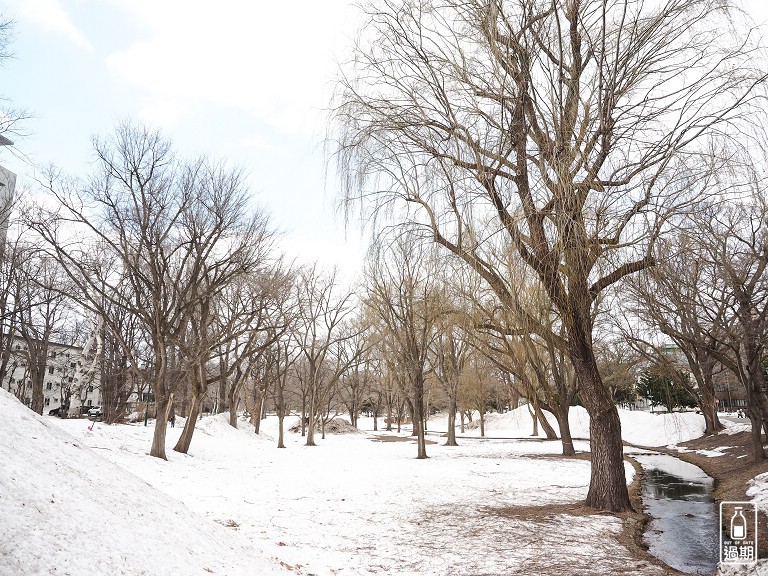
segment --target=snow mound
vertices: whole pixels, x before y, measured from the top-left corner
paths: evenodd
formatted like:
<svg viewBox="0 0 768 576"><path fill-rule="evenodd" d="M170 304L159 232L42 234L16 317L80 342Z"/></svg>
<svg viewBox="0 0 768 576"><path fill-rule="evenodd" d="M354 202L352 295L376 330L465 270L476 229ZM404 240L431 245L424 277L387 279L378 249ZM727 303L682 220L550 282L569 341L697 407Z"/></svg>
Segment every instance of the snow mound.
<svg viewBox="0 0 768 576"><path fill-rule="evenodd" d="M274 561L261 558L253 547L236 533L194 513L180 502L157 490L144 481L107 460L54 424L29 410L8 393L0 390L0 475L0 576L44 574L76 576L98 574L132 575L178 574L206 576L215 575L288 574Z"/></svg>
<svg viewBox="0 0 768 576"><path fill-rule="evenodd" d="M732 435L737 434L743 432L751 432L751 424L747 423L736 423L722 418L721 423L725 428L719 432L719 434Z"/></svg>
<svg viewBox="0 0 768 576"><path fill-rule="evenodd" d="M349 421L338 417L325 424L325 430L326 434L362 434L362 431L352 425ZM291 432L296 433L301 431L300 421L289 428ZM321 431L321 427L317 425L316 433Z"/></svg>
<svg viewBox="0 0 768 576"><path fill-rule="evenodd" d="M703 416L690 412L663 414L619 409L623 440L633 444L644 446L664 446L697 438L704 434L705 424ZM526 405L503 414L493 413L485 415L486 436L524 437L533 435L532 420ZM569 412L569 421L572 437L578 439L588 439L590 420L585 408L574 405ZM545 411L547 420L559 435L559 427L555 418ZM479 429L479 419L465 426L475 434ZM544 436L543 432L539 426L539 436Z"/></svg>
<svg viewBox="0 0 768 576"><path fill-rule="evenodd" d="M273 438L269 435L262 432L259 435L255 434L254 428L248 419L238 417L237 422L238 428L232 427L229 423L229 413L223 413L204 417L196 423L195 434L199 432L212 436L217 437L231 441L244 441L249 442L255 440L259 440L272 442Z"/></svg>

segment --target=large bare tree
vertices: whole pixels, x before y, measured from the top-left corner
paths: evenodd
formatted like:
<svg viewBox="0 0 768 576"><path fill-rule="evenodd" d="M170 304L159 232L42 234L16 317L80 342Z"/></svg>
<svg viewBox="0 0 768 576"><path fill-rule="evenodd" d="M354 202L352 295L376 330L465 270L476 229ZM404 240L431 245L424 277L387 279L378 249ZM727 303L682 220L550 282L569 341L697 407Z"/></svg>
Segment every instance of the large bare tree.
<svg viewBox="0 0 768 576"><path fill-rule="evenodd" d="M593 508L619 511L631 509L624 472L620 422L612 397L601 381L593 350L594 308L602 292L619 280L653 264L652 245L670 213L689 200L702 173L711 173L712 165L696 157L715 134L724 139L737 132L730 127L742 120L766 74L749 60L756 54L750 36L732 33L735 27L724 24L732 13L727 0L671 0L660 3L638 3L633 0L379 0L365 4L366 19L353 61L343 73L335 117L340 127L338 163L346 177L348 200L362 200L375 214L387 207L394 218L420 224L434 241L460 258L488 283L504 306L513 307L514 278L504 276L490 247L514 252L535 274L560 317L563 335L546 333L568 356L579 382L581 398L590 415L592 473L586 503Z"/></svg>
<svg viewBox="0 0 768 576"><path fill-rule="evenodd" d="M157 409L151 455L164 459L167 422L180 372L179 346L196 312L210 304L210 296L251 264L254 247L242 239L258 235L264 219L251 209L245 181L239 172L205 159L183 163L175 157L170 141L157 132L128 122L119 125L111 137L93 140L96 154L95 173L86 183L64 180L53 172L46 186L60 206L52 213L41 209L32 223L83 296L82 304L108 324L114 321L107 311L110 306L120 307L136 318L147 338L148 357L138 357L134 346L122 340L118 326L110 326L138 382L151 386Z"/></svg>

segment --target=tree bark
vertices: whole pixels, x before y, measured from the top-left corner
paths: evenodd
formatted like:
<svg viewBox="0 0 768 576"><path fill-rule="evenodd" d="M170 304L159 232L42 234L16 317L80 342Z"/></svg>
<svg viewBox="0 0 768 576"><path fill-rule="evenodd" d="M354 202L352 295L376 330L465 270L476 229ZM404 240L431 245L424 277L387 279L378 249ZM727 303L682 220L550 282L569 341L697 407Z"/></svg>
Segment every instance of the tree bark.
<svg viewBox="0 0 768 576"><path fill-rule="evenodd" d="M600 510L619 512L633 510L628 493L624 464L621 425L617 409L608 390L603 386L591 348L583 350L576 350L572 356L574 368L582 388L587 393L583 395L586 409L590 417L591 478L586 502L587 506Z"/></svg>
<svg viewBox="0 0 768 576"><path fill-rule="evenodd" d="M538 425L538 418L535 410L531 410L531 405L530 402L527 406L529 414L532 419L533 428L531 436L539 436Z"/></svg>
<svg viewBox="0 0 768 576"><path fill-rule="evenodd" d="M150 454L152 456L167 460L165 448L165 443L167 428L168 414L172 400L172 394L170 399L164 395L158 395L155 399L155 426Z"/></svg>
<svg viewBox="0 0 768 576"><path fill-rule="evenodd" d="M317 413L315 392L314 389L310 391L309 404L309 409L307 431L305 446L316 446L315 439L314 441L316 422L316 411Z"/></svg>
<svg viewBox="0 0 768 576"><path fill-rule="evenodd" d="M568 417L568 409L567 406L564 413L559 410L553 413L556 419L559 427L562 446L562 454L565 456L571 456L575 455L575 450L573 444L570 428Z"/></svg>
<svg viewBox="0 0 768 576"><path fill-rule="evenodd" d="M284 416L281 412L278 416L278 443L277 448L285 448L284 439Z"/></svg>
<svg viewBox="0 0 768 576"><path fill-rule="evenodd" d="M753 459L755 463L766 461L766 456L762 441L762 420L758 410L749 406L746 412L752 427L751 433L752 439L752 449Z"/></svg>
<svg viewBox="0 0 768 576"><path fill-rule="evenodd" d="M455 426L456 428L456 417L457 405L455 396L452 395L449 399L448 420L448 434L445 446L458 446L456 439Z"/></svg>
<svg viewBox="0 0 768 576"><path fill-rule="evenodd" d="M539 421L545 433L547 440L554 440L558 438L556 433L554 429L547 420L540 405L537 403L535 406L536 417Z"/></svg>
<svg viewBox="0 0 768 576"><path fill-rule="evenodd" d="M202 400L194 390L192 391L187 419L182 433L173 450L180 453L188 454L196 424L197 419L200 415L200 411Z"/></svg>

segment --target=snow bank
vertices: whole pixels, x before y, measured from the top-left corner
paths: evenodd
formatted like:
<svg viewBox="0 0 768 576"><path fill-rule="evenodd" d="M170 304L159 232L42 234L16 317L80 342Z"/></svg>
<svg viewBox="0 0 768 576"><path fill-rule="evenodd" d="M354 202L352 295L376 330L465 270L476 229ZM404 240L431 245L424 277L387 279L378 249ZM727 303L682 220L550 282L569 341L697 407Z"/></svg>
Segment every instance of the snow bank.
<svg viewBox="0 0 768 576"><path fill-rule="evenodd" d="M642 411L631 411L619 409L619 414L622 426L622 436L625 441L642 446L664 446L697 438L704 434L705 424L703 416L690 412L666 414L658 414ZM525 405L504 414L492 413L485 416L485 430L487 436L498 436L519 438L531 436L533 430L531 417ZM582 406L573 406L569 412L569 422L573 438L589 439L589 416ZM447 417L440 415L429 420L432 430L445 430ZM475 419L467 427L467 435L479 435L479 421ZM559 434L559 427L554 417L550 414L545 412L548 421ZM540 426L538 437L545 436Z"/></svg>
<svg viewBox="0 0 768 576"><path fill-rule="evenodd" d="M178 501L158 491L142 480L107 460L64 431L52 421L34 414L5 391L0 390L0 479L0 575L65 574L74 576L95 574L136 575L177 574L207 576L211 575L287 574L276 563L259 557L253 548L237 534L194 513Z"/></svg>
<svg viewBox="0 0 768 576"><path fill-rule="evenodd" d="M768 515L768 473L764 473L757 476L749 482L750 487L745 494L755 502L756 507L764 513Z"/></svg>

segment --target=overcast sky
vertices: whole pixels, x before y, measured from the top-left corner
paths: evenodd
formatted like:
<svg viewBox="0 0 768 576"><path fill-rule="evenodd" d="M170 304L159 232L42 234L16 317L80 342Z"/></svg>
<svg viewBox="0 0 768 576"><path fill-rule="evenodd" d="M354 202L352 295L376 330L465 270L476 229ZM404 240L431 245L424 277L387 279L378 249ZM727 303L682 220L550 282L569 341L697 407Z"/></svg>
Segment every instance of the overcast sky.
<svg viewBox="0 0 768 576"><path fill-rule="evenodd" d="M108 134L121 118L137 118L170 136L179 150L187 155L210 154L246 168L258 201L269 208L276 226L286 233L282 245L294 257L342 266L349 271L358 269L364 248L358 229L345 233L342 219L334 214L339 188L325 176L324 123L337 61L343 58L356 28L356 13L346 0L294 0L290 5L278 2L235 0L43 0L0 0L0 13L15 20L14 58L0 70L0 93L35 116L24 124L25 137L13 137L16 157L0 149L0 163L20 175L19 186L30 185L34 167L54 163L74 175L88 174L92 135Z"/></svg>
<svg viewBox="0 0 768 576"><path fill-rule="evenodd" d="M15 156L0 148L0 163L20 175L19 186L29 186L34 167L54 163L75 176L88 174L92 135L108 134L122 118L136 118L164 131L184 154L226 158L247 170L259 202L269 208L275 224L286 233L282 244L292 257L339 265L350 274L359 267L364 247L357 228L345 233L342 219L334 214L339 187L325 176L324 122L337 61L344 58L357 26L357 14L347 0L295 0L289 3L255 0L0 0L0 12L16 21L13 59L0 72L0 94L35 115L23 125L28 135L16 139ZM746 5L758 22L768 18L767 0L751 0Z"/></svg>

